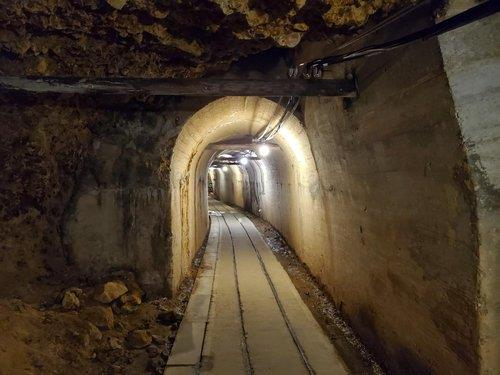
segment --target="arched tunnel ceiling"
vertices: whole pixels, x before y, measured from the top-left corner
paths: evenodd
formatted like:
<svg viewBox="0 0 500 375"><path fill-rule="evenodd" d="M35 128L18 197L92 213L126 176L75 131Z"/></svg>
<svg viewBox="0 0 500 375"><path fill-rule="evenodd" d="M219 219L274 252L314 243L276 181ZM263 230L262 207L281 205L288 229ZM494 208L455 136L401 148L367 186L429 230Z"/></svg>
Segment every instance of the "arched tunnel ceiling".
<svg viewBox="0 0 500 375"><path fill-rule="evenodd" d="M295 47L303 38L320 39L340 33L351 33L374 17L382 17L409 0L284 0L274 1L252 0L198 0L194 1L112 0L84 0L78 1L32 0L28 1L4 1L0 6L0 73L6 75L56 75L77 76L196 77L210 72L227 70L230 64L244 56L260 52L273 47Z"/></svg>
<svg viewBox="0 0 500 375"><path fill-rule="evenodd" d="M256 134L270 123L275 124L280 119L280 112L276 111L278 104L268 99L256 97L226 97L211 102L193 115L185 124L176 141L170 165L170 172L172 225L173 283L175 288L187 270L190 257L201 244L205 236L208 223L205 187L208 166L218 151L207 147L211 144L221 141L235 139ZM307 136L299 120L294 116L290 116L273 139L293 167L296 175L305 180L314 180L309 176L316 171L312 154ZM263 163L259 163L264 168Z"/></svg>
<svg viewBox="0 0 500 375"><path fill-rule="evenodd" d="M185 174L197 167L202 154L207 151L209 156L205 161L202 169L206 170L209 161L216 152L215 150L207 150L208 146L216 142L240 138L248 136L253 136L269 124L277 124L281 114L280 110L276 110L277 103L264 98L252 97L227 97L212 102L200 110L189 119L180 133L173 151L172 166L172 172L175 178ZM310 152L307 137L299 121L295 116L291 116L283 125L273 140L288 156L298 164L302 162Z"/></svg>

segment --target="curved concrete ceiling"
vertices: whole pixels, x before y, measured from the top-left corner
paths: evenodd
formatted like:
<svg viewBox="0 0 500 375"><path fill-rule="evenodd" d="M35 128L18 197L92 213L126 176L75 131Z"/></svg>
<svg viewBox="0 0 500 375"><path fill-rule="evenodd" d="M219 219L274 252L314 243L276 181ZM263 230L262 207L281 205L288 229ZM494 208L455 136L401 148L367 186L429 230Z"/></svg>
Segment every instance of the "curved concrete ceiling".
<svg viewBox="0 0 500 375"><path fill-rule="evenodd" d="M209 104L197 112L187 121L178 137L174 148L171 165L172 223L173 278L174 288L187 270L193 254L203 241L208 227L206 192L206 183L207 169L216 151L206 149L212 143L247 136L253 136L268 125L277 123L283 111L274 101L257 97L225 97ZM294 116L290 116L280 129L273 140L283 151L295 176L300 180L309 181L316 181L318 177L311 176L316 170L307 136L299 120Z"/></svg>

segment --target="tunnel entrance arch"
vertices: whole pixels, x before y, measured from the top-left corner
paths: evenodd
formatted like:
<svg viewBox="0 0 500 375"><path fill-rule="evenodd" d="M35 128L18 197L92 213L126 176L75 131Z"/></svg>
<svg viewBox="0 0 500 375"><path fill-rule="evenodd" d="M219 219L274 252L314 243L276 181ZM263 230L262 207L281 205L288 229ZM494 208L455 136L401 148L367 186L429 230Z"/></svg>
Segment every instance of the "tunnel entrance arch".
<svg viewBox="0 0 500 375"><path fill-rule="evenodd" d="M207 192L207 170L216 151L206 148L213 143L248 136L254 136L269 124L277 123L282 112L277 109L278 104L270 100L257 97L225 97L212 102L195 113L184 125L175 143L170 168L172 250L172 287L175 292L183 277L187 274L192 258L197 250L202 244L209 226ZM290 116L282 126L273 140L280 148L288 162L289 175L296 180L290 184L290 204L287 221L289 235L287 239L300 253L306 243L315 243L309 240L322 231L321 198L310 193L318 191L319 179L307 135L299 120L294 116ZM310 207L318 219L316 226L304 213L304 207ZM261 171L263 178L272 178L266 171ZM307 219L309 225L303 225ZM306 228L315 228L313 231Z"/></svg>

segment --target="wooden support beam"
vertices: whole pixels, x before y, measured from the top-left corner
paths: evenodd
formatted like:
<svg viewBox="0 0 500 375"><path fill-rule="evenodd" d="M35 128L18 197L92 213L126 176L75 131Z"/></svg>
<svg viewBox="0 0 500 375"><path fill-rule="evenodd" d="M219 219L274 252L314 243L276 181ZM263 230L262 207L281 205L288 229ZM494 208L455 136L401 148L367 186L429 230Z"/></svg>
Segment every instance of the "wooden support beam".
<svg viewBox="0 0 500 375"><path fill-rule="evenodd" d="M229 96L260 96L264 97L285 96L329 96L352 97L356 94L355 82L351 80L305 80L301 79L263 80L208 79L154 79L121 77L115 78L79 78L47 77L25 77L4 76L0 78L0 91L21 91L37 93L97 94L141 94L157 96L210 96L214 97Z"/></svg>

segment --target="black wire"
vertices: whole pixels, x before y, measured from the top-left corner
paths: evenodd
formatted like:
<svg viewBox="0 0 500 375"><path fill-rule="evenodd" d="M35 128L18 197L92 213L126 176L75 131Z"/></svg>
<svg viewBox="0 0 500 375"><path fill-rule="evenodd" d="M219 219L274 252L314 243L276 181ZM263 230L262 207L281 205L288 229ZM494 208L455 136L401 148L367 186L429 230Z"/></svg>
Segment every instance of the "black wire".
<svg viewBox="0 0 500 375"><path fill-rule="evenodd" d="M270 135L266 137L265 141L267 141L273 138L275 134L279 131L282 126L288 119L291 115L293 115L300 101L300 97L293 97L294 101L294 103L291 110L286 113L286 117L284 116L283 118L277 125L273 131Z"/></svg>
<svg viewBox="0 0 500 375"><path fill-rule="evenodd" d="M388 42L368 46L355 51L337 55L334 55L300 64L300 66L306 66L306 74L314 66L320 66L324 67L331 65L349 61L363 57L370 56L386 51L391 50L410 43L420 40L426 40L430 38L458 28L496 13L500 10L500 0L488 0L470 9L441 22L429 27Z"/></svg>
<svg viewBox="0 0 500 375"><path fill-rule="evenodd" d="M260 141L264 136L266 134L269 132L268 129L271 122L274 118L275 115L277 114L278 110L280 107L283 97L284 96L280 96L274 111L270 119L265 127L254 136L254 140Z"/></svg>
<svg viewBox="0 0 500 375"><path fill-rule="evenodd" d="M293 106L292 101L294 97L289 97L283 113L280 117L275 127L259 137L258 140L261 141L265 142L265 141L269 140L269 134L271 134L282 122L284 118L287 114L289 111L289 106L291 105Z"/></svg>

